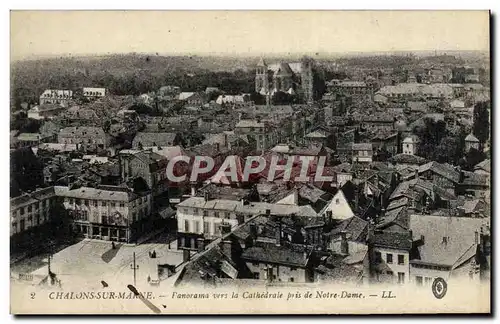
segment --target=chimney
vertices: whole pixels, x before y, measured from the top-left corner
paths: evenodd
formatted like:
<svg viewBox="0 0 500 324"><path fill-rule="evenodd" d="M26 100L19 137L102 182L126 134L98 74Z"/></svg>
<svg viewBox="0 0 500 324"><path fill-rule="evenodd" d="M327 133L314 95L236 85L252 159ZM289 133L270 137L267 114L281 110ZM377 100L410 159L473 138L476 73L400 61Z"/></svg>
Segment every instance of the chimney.
<svg viewBox="0 0 500 324"><path fill-rule="evenodd" d="M220 226L222 236L223 235L225 235L231 232L231 224L227 223L222 223L218 226Z"/></svg>
<svg viewBox="0 0 500 324"><path fill-rule="evenodd" d="M204 200L206 203L209 199L209 193L210 192L206 191L204 193Z"/></svg>
<svg viewBox="0 0 500 324"><path fill-rule="evenodd" d="M348 255L349 253L348 243L347 239L347 235L346 231L341 231L340 236L341 234L341 254Z"/></svg>
<svg viewBox="0 0 500 324"><path fill-rule="evenodd" d="M423 235L420 236L420 242L421 240L422 244L425 244L425 236Z"/></svg>
<svg viewBox="0 0 500 324"><path fill-rule="evenodd" d="M183 251L183 262L189 262L190 260L190 251L185 249Z"/></svg>
<svg viewBox="0 0 500 324"><path fill-rule="evenodd" d="M219 246L224 254L228 257L232 259L233 251L232 246L232 242L230 239L226 239L222 241Z"/></svg>
<svg viewBox="0 0 500 324"><path fill-rule="evenodd" d="M475 231L475 238L474 236L475 244L478 245L479 243L479 235L478 231Z"/></svg>
<svg viewBox="0 0 500 324"><path fill-rule="evenodd" d="M411 240L413 241L413 231L411 230L409 230L409 235Z"/></svg>
<svg viewBox="0 0 500 324"><path fill-rule="evenodd" d="M197 237L198 252L201 252L205 250L205 241L203 237L199 237L198 239Z"/></svg>
<svg viewBox="0 0 500 324"><path fill-rule="evenodd" d="M282 228L281 219L279 219L278 222L278 228L277 228L275 240L276 240L276 246L280 246L282 242Z"/></svg>
<svg viewBox="0 0 500 324"><path fill-rule="evenodd" d="M250 235L253 237L251 238L256 238L258 235L257 225L253 223L249 225L250 229Z"/></svg>

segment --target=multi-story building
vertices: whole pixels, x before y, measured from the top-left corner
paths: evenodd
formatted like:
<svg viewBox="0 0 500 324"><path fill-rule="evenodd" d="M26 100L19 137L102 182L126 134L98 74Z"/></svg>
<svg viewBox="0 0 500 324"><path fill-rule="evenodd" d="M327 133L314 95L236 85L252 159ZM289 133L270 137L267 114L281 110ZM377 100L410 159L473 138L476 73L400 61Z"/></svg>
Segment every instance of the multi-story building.
<svg viewBox="0 0 500 324"><path fill-rule="evenodd" d="M243 119L238 122L235 127L235 134L240 135L249 135L254 139L256 143L256 147L257 151L263 151L273 147L277 144L277 138L275 129L269 122L257 120Z"/></svg>
<svg viewBox="0 0 500 324"><path fill-rule="evenodd" d="M166 168L169 160L166 157L154 152L151 150L123 150L119 152L120 173L123 181L128 181L135 178L140 177L145 180L148 186L153 192L153 196L159 195L167 190L167 185Z"/></svg>
<svg viewBox="0 0 500 324"><path fill-rule="evenodd" d="M352 146L352 162L365 163L371 163L373 158L373 147L372 143L353 143Z"/></svg>
<svg viewBox="0 0 500 324"><path fill-rule="evenodd" d="M394 232L384 231L373 233L369 238L369 243L372 247L373 273L374 275L373 282L379 282L406 284L410 282L410 251L412 247L412 241L409 232Z"/></svg>
<svg viewBox="0 0 500 324"><path fill-rule="evenodd" d="M75 126L77 127L68 127L61 129L58 135L58 143L63 144L77 144L81 147L86 150L90 150L105 149L109 147L110 141L110 137L106 134L102 128L98 127L81 127Z"/></svg>
<svg viewBox="0 0 500 324"><path fill-rule="evenodd" d="M413 135L405 138L402 143L403 149L402 147L403 154L414 155L418 154L417 153L417 149L419 141L418 139L419 138L414 135Z"/></svg>
<svg viewBox="0 0 500 324"><path fill-rule="evenodd" d="M47 89L40 95L39 99L39 103L40 105L47 104L56 104L67 105L69 101L73 98L73 91L71 90L59 90Z"/></svg>
<svg viewBox="0 0 500 324"><path fill-rule="evenodd" d="M132 192L129 188L110 186L99 186L98 188L82 187L75 189L70 189L69 187L57 186L54 187L55 195L63 198L63 205L72 221L73 230L76 235L90 238L114 241L129 242L133 240L139 235L151 213L152 200L150 192L140 194Z"/></svg>
<svg viewBox="0 0 500 324"><path fill-rule="evenodd" d="M203 197L192 197L185 200L177 205L178 239L179 240L178 247L185 249L197 249L199 244L199 240L212 240L221 237L223 232L229 232L240 224L242 224L251 217L261 214L265 214L281 216L285 216L294 214L298 217L317 217L316 213L309 205L303 206L257 202L240 201L221 199L214 199L210 200L208 196Z"/></svg>
<svg viewBox="0 0 500 324"><path fill-rule="evenodd" d="M53 187L40 189L30 193L26 193L20 196L10 199L11 227L11 231L10 236L12 237L30 230L32 230L50 221L52 215L50 211L55 202L55 192Z"/></svg>
<svg viewBox="0 0 500 324"><path fill-rule="evenodd" d="M89 98L98 98L105 97L106 95L106 89L104 88L100 88L84 87L83 90L83 96Z"/></svg>
<svg viewBox="0 0 500 324"><path fill-rule="evenodd" d="M328 90L330 93L346 95L352 96L367 95L371 95L374 89L373 86L363 81L359 81L337 80L335 79L328 82L327 85Z"/></svg>

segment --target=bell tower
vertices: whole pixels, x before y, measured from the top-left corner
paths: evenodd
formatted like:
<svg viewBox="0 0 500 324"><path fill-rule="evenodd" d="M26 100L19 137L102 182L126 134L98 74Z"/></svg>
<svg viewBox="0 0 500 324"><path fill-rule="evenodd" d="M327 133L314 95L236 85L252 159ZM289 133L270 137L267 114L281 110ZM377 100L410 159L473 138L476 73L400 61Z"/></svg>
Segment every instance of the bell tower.
<svg viewBox="0 0 500 324"><path fill-rule="evenodd" d="M269 91L268 68L268 67L262 57L256 67L255 88L255 92L260 93L264 95ZM264 91L266 93L261 93Z"/></svg>

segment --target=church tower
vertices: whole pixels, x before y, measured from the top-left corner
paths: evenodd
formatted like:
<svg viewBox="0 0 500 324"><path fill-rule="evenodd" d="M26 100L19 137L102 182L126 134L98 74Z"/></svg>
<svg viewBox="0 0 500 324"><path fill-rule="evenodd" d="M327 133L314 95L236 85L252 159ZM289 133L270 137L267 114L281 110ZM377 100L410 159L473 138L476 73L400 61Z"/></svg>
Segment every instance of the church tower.
<svg viewBox="0 0 500 324"><path fill-rule="evenodd" d="M304 97L304 101L308 103L312 103L314 94L313 91L313 60L305 56L301 61L301 81L302 93Z"/></svg>
<svg viewBox="0 0 500 324"><path fill-rule="evenodd" d="M257 65L255 81L255 92L260 93L264 96L269 90L268 68L268 67L262 57Z"/></svg>

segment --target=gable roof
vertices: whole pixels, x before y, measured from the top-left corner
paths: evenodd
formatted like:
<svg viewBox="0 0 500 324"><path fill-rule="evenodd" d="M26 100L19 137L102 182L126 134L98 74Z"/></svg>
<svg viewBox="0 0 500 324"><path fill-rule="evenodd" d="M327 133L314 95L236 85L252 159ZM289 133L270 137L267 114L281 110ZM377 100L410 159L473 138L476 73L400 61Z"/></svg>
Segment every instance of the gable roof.
<svg viewBox="0 0 500 324"><path fill-rule="evenodd" d="M427 215L410 215L410 229L412 230L414 238L419 239L422 235L425 243L418 247L418 257L410 262L423 262L448 266L452 266L471 246L475 244L475 232L480 232L481 228L489 223L489 219L480 218L458 217L454 217Z"/></svg>
<svg viewBox="0 0 500 324"><path fill-rule="evenodd" d="M178 135L177 133L154 133L138 132L135 137L133 141L133 146L136 147L141 143L143 147L152 146L173 146L176 139Z"/></svg>

